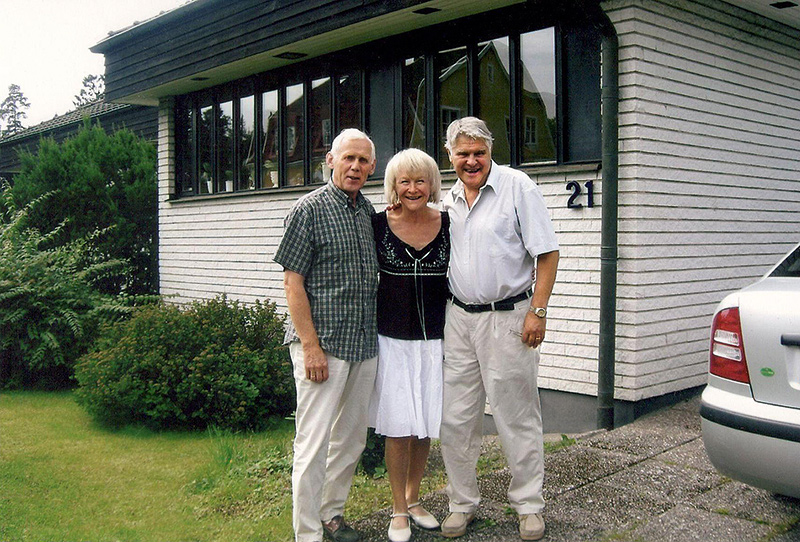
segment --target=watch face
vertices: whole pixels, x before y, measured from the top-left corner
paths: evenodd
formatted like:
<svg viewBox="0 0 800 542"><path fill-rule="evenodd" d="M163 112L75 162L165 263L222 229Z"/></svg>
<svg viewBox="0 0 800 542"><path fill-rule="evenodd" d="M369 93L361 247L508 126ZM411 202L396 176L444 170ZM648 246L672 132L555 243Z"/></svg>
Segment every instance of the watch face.
<svg viewBox="0 0 800 542"><path fill-rule="evenodd" d="M546 315L546 309L542 308L539 308L535 309L534 313L537 317L544 318Z"/></svg>

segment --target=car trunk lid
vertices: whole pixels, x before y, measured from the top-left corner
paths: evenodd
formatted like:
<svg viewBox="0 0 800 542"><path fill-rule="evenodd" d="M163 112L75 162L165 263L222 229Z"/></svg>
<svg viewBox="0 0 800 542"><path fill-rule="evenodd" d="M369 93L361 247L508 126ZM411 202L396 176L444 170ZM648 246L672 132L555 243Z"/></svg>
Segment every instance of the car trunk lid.
<svg viewBox="0 0 800 542"><path fill-rule="evenodd" d="M777 278L769 277L741 291L739 301L742 330L742 341L747 362L753 396L757 402L800 408L800 279L784 277Z"/></svg>

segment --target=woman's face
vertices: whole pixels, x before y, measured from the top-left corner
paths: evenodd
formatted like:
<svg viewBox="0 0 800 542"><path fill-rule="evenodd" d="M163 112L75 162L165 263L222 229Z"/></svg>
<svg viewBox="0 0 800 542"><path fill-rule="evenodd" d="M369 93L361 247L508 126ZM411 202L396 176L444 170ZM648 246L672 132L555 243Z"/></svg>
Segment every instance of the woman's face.
<svg viewBox="0 0 800 542"><path fill-rule="evenodd" d="M426 207L431 195L431 185L430 181L412 172L403 172L401 171L396 179L395 188L400 204L407 209L413 211Z"/></svg>

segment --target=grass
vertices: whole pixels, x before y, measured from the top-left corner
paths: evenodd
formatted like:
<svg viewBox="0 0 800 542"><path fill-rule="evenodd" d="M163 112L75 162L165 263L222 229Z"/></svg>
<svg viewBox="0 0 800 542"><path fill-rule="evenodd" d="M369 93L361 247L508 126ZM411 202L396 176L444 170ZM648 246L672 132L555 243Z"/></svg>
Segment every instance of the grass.
<svg viewBox="0 0 800 542"><path fill-rule="evenodd" d="M71 393L12 392L0 394L0 540L25 542L114 541L160 542L169 541L279 542L292 540L291 519L291 449L294 425L290 421L276 420L267 432L243 434L215 431L197 433L179 432L154 432L138 427L113 432L95 424L74 401ZM373 479L363 474L356 475L346 513L353 520L389 505L390 492L387 479ZM424 493L444 487L444 475L440 468L425 480Z"/></svg>
<svg viewBox="0 0 800 542"><path fill-rule="evenodd" d="M205 432L154 432L140 427L114 431L96 425L75 402L71 393L8 392L0 394L0 540L4 542L96 542L113 541L136 542L210 542L291 541L291 452L294 423L276 419L267 431L256 433L234 433L212 430ZM390 505L390 491L387 477L373 478L361 472L356 475L346 508L346 516L354 521ZM423 495L443 488L447 479L435 444L421 491ZM506 465L498 444L485 449L479 464L479 474L499 469ZM569 444L565 438L547 451Z"/></svg>
<svg viewBox="0 0 800 542"><path fill-rule="evenodd" d="M292 424L284 421L276 422L271 431L256 434L234 435L216 432L202 433L155 433L138 427L112 432L94 424L68 393L24 393L0 394L0 541L208 541L291 540L290 480L285 458L291 451ZM250 473L241 470L249 464L256 465Z"/></svg>

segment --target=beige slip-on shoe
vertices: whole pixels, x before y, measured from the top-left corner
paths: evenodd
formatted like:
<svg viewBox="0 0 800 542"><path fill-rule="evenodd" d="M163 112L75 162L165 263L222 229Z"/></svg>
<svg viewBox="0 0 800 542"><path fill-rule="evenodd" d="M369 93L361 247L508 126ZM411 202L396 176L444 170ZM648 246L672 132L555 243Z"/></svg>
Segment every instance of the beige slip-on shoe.
<svg viewBox="0 0 800 542"><path fill-rule="evenodd" d="M453 538L463 536L466 532L467 526L475 519L475 512L468 513L460 512L450 512L441 524L441 533L444 537Z"/></svg>
<svg viewBox="0 0 800 542"><path fill-rule="evenodd" d="M539 540L543 538L545 530L545 525L541 514L537 513L520 516L519 530L520 536L522 540Z"/></svg>

